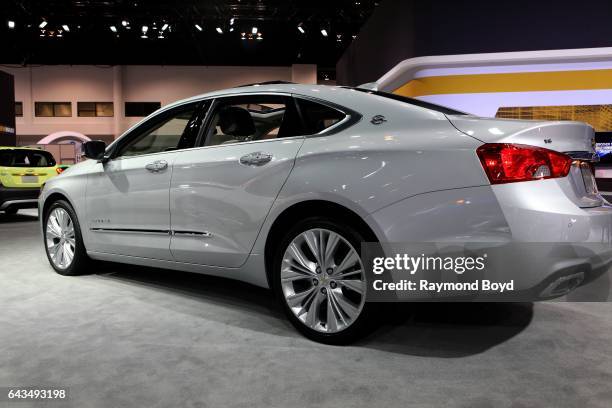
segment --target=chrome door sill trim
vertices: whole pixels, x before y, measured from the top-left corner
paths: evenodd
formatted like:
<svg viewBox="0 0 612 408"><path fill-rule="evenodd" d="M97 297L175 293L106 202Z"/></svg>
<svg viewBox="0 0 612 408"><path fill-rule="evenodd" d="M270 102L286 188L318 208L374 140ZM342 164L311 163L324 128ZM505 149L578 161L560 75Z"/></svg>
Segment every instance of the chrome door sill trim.
<svg viewBox="0 0 612 408"><path fill-rule="evenodd" d="M212 237L212 233L206 231L202 232L194 231L183 231L161 230L154 230L132 229L105 228L90 228L90 231L94 232L107 233L135 234L150 234L159 235L182 236L190 236L206 238Z"/></svg>
<svg viewBox="0 0 612 408"><path fill-rule="evenodd" d="M144 234L165 235L170 235L170 230L153 230L131 229L126 229L104 228L90 228L90 231L94 232L107 233L111 233L134 234Z"/></svg>

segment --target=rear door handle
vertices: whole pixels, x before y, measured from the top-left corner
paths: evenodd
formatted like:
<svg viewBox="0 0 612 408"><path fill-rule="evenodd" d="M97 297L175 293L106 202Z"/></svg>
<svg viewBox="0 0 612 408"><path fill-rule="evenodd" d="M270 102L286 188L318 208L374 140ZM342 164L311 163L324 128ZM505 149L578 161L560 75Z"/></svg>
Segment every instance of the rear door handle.
<svg viewBox="0 0 612 408"><path fill-rule="evenodd" d="M244 155L240 158L239 162L244 165L251 166L261 166L266 164L272 160L273 155L263 152L255 152Z"/></svg>
<svg viewBox="0 0 612 408"><path fill-rule="evenodd" d="M167 161L163 160L159 160L146 164L145 168L149 171L156 173L161 171L167 169L168 165Z"/></svg>

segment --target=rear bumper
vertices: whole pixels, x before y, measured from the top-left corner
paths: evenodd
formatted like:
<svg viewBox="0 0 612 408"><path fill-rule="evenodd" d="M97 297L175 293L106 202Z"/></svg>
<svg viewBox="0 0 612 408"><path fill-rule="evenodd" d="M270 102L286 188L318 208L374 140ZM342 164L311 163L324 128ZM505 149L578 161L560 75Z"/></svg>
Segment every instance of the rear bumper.
<svg viewBox="0 0 612 408"><path fill-rule="evenodd" d="M19 209L28 208L38 208L38 197L40 193L40 188L8 188L0 185L0 211L15 208Z"/></svg>
<svg viewBox="0 0 612 408"><path fill-rule="evenodd" d="M514 242L535 243L533 251L526 251L525 256L533 262L524 267L525 271L519 271L520 279L520 289L527 291L535 298L552 298L564 295L577 287L594 280L608 272L612 264L612 207L605 202L600 206L589 208L582 208L572 199L570 181L566 178L493 186L496 197L510 228Z"/></svg>
<svg viewBox="0 0 612 408"><path fill-rule="evenodd" d="M507 263L510 267L488 269L482 278L500 282L514 280L514 294L493 295L491 299L527 298L540 299L559 297L607 272L612 264L612 206L606 205L590 208L580 208L566 192L571 188L567 179L553 179L540 181L476 187L429 193L409 198L371 214L368 221L377 228L381 241L391 243L447 242L484 244L482 248L501 246L514 243L538 243L533 245L527 245L525 251ZM404 298L408 293L398 294L398 298ZM425 274L414 278L428 278ZM388 258L396 255L384 253Z"/></svg>

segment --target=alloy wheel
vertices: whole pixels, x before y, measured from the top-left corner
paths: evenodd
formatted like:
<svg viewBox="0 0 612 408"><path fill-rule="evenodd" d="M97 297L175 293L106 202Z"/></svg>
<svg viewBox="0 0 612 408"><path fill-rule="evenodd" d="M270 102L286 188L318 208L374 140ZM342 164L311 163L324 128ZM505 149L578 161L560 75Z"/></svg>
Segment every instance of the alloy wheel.
<svg viewBox="0 0 612 408"><path fill-rule="evenodd" d="M359 254L349 242L339 234L327 229L317 228L302 232L291 241L284 254L281 267L281 287L286 303L297 318L308 327L321 333L336 333L344 330L357 320L364 306L366 294L366 284L364 270Z"/></svg>
<svg viewBox="0 0 612 408"><path fill-rule="evenodd" d="M74 258L76 245L74 224L68 212L64 209L59 207L52 210L47 219L45 234L47 249L50 259L57 268L66 269L72 264Z"/></svg>

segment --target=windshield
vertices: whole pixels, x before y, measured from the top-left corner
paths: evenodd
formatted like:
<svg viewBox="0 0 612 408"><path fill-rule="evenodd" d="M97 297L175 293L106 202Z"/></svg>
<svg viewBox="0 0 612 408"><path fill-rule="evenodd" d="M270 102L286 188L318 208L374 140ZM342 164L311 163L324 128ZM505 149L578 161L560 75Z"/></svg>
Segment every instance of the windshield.
<svg viewBox="0 0 612 408"><path fill-rule="evenodd" d="M0 166L9 167L50 167L55 166L56 163L53 157L49 152L40 150L14 149L10 149L8 150L0 150Z"/></svg>
<svg viewBox="0 0 612 408"><path fill-rule="evenodd" d="M350 88L362 92L367 93L387 98L432 110L445 114L450 115L468 115L468 113L463 112L439 105L412 98L390 93L359 88Z"/></svg>

